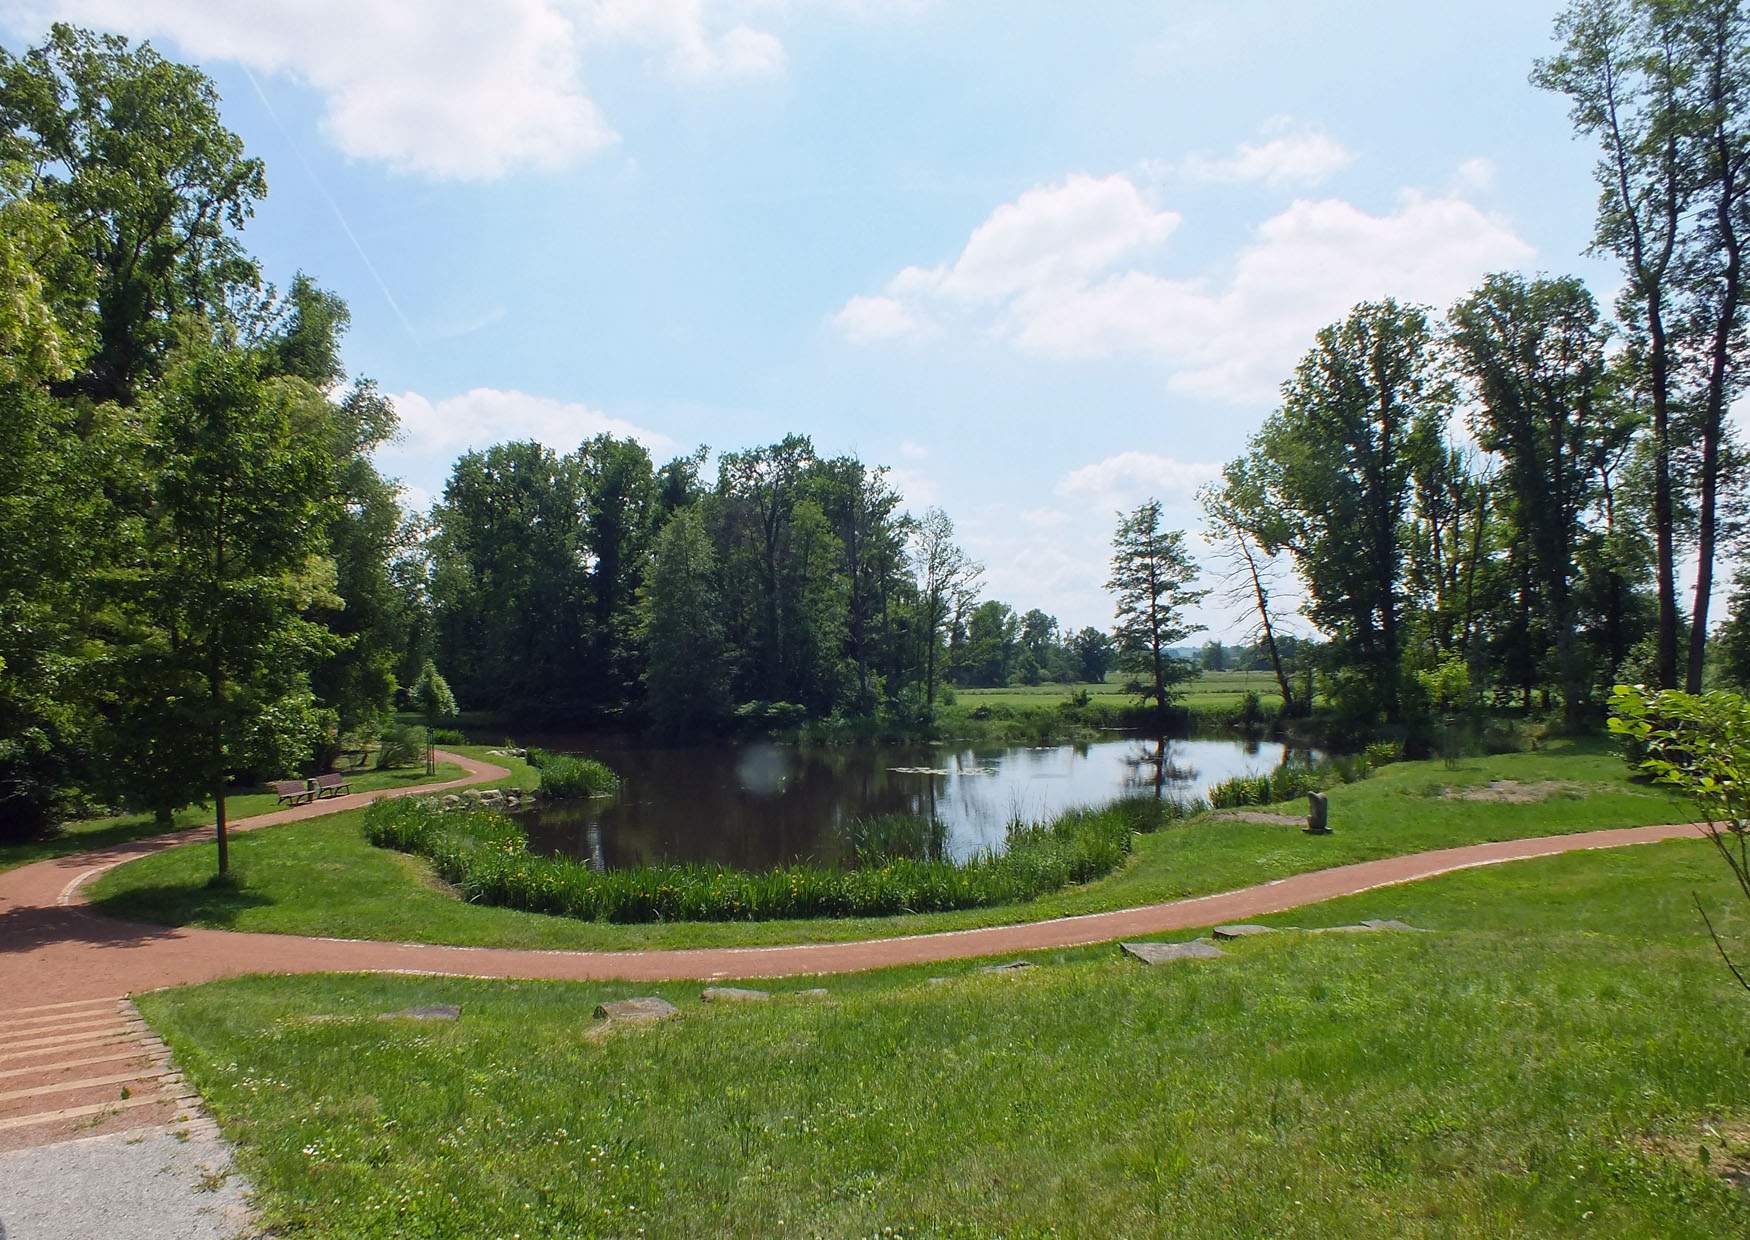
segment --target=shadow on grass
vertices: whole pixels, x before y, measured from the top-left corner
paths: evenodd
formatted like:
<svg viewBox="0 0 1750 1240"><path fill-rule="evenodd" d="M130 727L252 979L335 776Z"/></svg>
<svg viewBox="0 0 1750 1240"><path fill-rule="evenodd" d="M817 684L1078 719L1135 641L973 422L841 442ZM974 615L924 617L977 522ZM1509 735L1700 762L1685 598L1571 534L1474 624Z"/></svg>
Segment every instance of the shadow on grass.
<svg viewBox="0 0 1750 1240"><path fill-rule="evenodd" d="M246 878L234 876L226 880L211 878L189 883L168 883L132 888L118 895L90 900L84 907L104 918L171 926L195 924L224 929L235 928L238 918L246 911L273 903L270 899L249 889Z"/></svg>

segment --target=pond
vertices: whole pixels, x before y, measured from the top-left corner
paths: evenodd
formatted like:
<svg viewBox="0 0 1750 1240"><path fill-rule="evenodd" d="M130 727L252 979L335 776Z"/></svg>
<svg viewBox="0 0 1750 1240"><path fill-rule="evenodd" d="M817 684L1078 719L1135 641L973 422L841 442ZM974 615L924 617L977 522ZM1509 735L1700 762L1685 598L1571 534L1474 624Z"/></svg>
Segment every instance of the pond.
<svg viewBox="0 0 1750 1240"><path fill-rule="evenodd" d="M793 862L839 863L848 859L844 831L856 819L895 814L931 817L943 824L950 854L962 859L984 850L1000 851L1011 821L1047 821L1069 808L1102 806L1127 795L1146 794L1172 799L1200 796L1215 782L1271 770L1291 756L1285 745L1269 741L1135 737L1035 747L968 743L800 747L757 742L663 749L594 737L551 736L530 741L556 751L582 753L603 760L622 777L621 791L610 797L552 803L520 816L534 852L580 856L601 869L662 862L700 861L755 871Z"/></svg>

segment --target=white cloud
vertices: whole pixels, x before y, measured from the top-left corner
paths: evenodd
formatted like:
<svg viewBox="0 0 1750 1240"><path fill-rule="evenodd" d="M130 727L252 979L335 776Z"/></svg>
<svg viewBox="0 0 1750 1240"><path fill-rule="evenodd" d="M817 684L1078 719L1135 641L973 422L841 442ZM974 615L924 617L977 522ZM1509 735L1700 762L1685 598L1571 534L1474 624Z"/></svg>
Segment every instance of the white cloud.
<svg viewBox="0 0 1750 1240"><path fill-rule="evenodd" d="M1452 182L1453 192L1461 194L1486 192L1494 187L1497 171L1495 163L1486 157L1473 157L1462 162L1457 169Z"/></svg>
<svg viewBox="0 0 1750 1240"><path fill-rule="evenodd" d="M1013 202L1000 205L972 234L954 264L929 268L909 267L891 280L888 293L897 298L927 293L965 301L991 301L1034 288L1085 278L1160 245L1181 222L1178 215L1156 209L1136 185L1120 174L1101 178L1076 173L1057 184L1026 191Z"/></svg>
<svg viewBox="0 0 1750 1240"><path fill-rule="evenodd" d="M934 478L917 469L902 466L888 467L887 479L900 496L909 510L920 514L924 508L941 503L940 490Z"/></svg>
<svg viewBox="0 0 1750 1240"><path fill-rule="evenodd" d="M832 318L833 325L850 340L860 343L894 339L919 333L925 330L924 324L896 299L883 296L854 296Z"/></svg>
<svg viewBox="0 0 1750 1240"><path fill-rule="evenodd" d="M1354 161L1354 154L1320 128L1281 116L1266 124L1263 141L1241 144L1227 156L1192 155L1176 166L1183 176L1216 182L1259 183L1274 187L1319 184Z"/></svg>
<svg viewBox="0 0 1750 1240"><path fill-rule="evenodd" d="M380 465L390 474L403 480L408 491L416 495L440 494L454 459L463 453L512 440L536 440L561 453L571 452L585 439L601 433L636 439L655 453L674 448L673 439L582 404L511 390L477 388L438 400L413 391L389 396L400 418L401 434L377 454Z"/></svg>
<svg viewBox="0 0 1750 1240"><path fill-rule="evenodd" d="M1338 198L1299 199L1262 223L1219 275L1166 275L1156 252L1181 217L1157 207L1126 177L1075 177L1001 205L974 232L953 265L900 270L881 293L885 322L959 322L1024 352L1067 360L1139 355L1165 365L1172 389L1235 402L1269 401L1319 328L1338 319L1357 301L1387 297L1444 307L1489 271L1526 265L1535 253L1508 223L1458 196L1404 192L1392 210L1377 215ZM847 332L865 343L881 337Z"/></svg>
<svg viewBox="0 0 1750 1240"><path fill-rule="evenodd" d="M1071 471L1056 484L1056 493L1067 498L1101 500L1122 508L1152 497L1169 505L1189 501L1199 486L1220 476L1221 465L1212 463L1184 462L1165 455L1138 451L1126 451Z"/></svg>
<svg viewBox="0 0 1750 1240"><path fill-rule="evenodd" d="M906 438L899 446L899 451L901 456L909 460L921 460L926 458L931 454L928 446Z"/></svg>
<svg viewBox="0 0 1750 1240"><path fill-rule="evenodd" d="M17 0L0 21L32 37L56 19L143 38L169 40L179 56L239 63L258 73L284 76L306 85L323 99L322 131L347 156L434 178L487 180L521 168L566 167L617 142L617 135L585 88L584 57L632 46L647 51L672 79L692 84L773 76L784 72L785 52L778 35L737 20L735 0L401 0ZM786 18L785 6L766 6L764 17ZM828 5L855 15L856 6Z"/></svg>
<svg viewBox="0 0 1750 1240"><path fill-rule="evenodd" d="M769 76L784 71L785 48L776 36L739 23L717 33L707 15L705 0L592 0L581 7L589 28L600 41L634 43L655 50L673 75L688 80Z"/></svg>

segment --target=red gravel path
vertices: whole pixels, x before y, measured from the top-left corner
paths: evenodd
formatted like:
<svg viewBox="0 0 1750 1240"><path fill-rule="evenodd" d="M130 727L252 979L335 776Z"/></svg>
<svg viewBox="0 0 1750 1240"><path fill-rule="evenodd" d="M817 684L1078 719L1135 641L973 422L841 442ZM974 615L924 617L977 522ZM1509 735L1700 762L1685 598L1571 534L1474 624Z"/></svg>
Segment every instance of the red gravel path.
<svg viewBox="0 0 1750 1240"><path fill-rule="evenodd" d="M481 976L589 980L717 979L839 972L1079 945L1240 920L1456 870L1577 850L1609 848L1698 836L1695 825L1678 824L1607 830L1479 844L1341 866L1224 893L1117 911L1001 927L844 943L764 947L610 952L549 951L434 946L148 926L104 918L80 906L73 893L80 884L110 866L186 842L185 833L37 863L0 875L0 1008L102 997L256 972L402 971ZM441 755L471 772L451 783L345 797L245 820L238 829L253 829L361 806L376 797L429 791L501 778L503 769L452 754Z"/></svg>

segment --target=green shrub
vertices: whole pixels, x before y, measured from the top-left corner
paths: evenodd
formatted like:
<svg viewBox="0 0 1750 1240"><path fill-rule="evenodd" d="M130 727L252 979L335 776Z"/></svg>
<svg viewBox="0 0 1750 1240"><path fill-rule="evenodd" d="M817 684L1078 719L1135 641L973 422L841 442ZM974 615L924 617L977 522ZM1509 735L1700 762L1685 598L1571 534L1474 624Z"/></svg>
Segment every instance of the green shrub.
<svg viewBox="0 0 1750 1240"><path fill-rule="evenodd" d="M531 748L526 751L526 761L540 773L540 791L549 799L564 799L608 794L617 790L620 782L618 776L606 765L594 759L565 754L557 754L543 749Z"/></svg>
<svg viewBox="0 0 1750 1240"><path fill-rule="evenodd" d="M391 769L415 765L424 762L426 735L424 727L398 723L390 726L379 747L377 764L380 769Z"/></svg>
<svg viewBox="0 0 1750 1240"><path fill-rule="evenodd" d="M435 727L430 730L431 741L435 744L444 745L461 745L469 743L469 738L461 731L453 728Z"/></svg>
<svg viewBox="0 0 1750 1240"><path fill-rule="evenodd" d="M531 855L519 826L505 814L468 810L447 814L419 798L378 801L365 811L367 839L374 845L421 855L468 901L596 921L637 922L879 916L988 906L1022 901L1112 872L1130 852L1135 831L1153 829L1198 807L1136 797L1102 809L1070 811L1049 824L1014 824L1005 851L962 861L893 857L854 869L795 864L757 873L701 864L671 864L598 872L580 859ZM879 829L890 836L902 833L891 823Z"/></svg>

